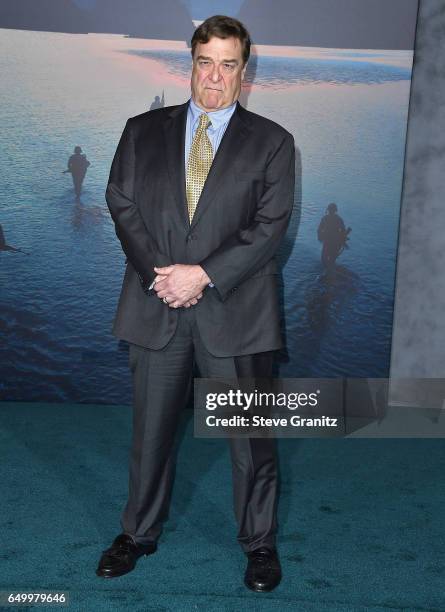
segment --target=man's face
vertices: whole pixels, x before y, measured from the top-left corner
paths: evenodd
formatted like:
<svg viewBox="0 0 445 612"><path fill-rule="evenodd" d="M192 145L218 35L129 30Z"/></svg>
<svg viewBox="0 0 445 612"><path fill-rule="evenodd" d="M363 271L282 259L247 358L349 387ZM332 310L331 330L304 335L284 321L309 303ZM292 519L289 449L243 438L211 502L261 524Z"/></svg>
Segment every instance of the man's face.
<svg viewBox="0 0 445 612"><path fill-rule="evenodd" d="M208 112L224 108L229 106L238 99L241 89L241 83L244 76L247 64L243 66L241 41L234 37L223 39L213 36L206 44L198 43L195 49L191 79L191 91L194 102L204 110Z"/></svg>

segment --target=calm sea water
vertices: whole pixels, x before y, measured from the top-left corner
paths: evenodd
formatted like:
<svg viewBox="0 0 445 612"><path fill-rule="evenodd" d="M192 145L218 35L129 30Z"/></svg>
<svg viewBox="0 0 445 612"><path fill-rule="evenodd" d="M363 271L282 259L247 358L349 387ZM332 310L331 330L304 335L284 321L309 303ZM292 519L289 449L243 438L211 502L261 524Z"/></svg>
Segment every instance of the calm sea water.
<svg viewBox="0 0 445 612"><path fill-rule="evenodd" d="M0 397L4 399L121 403L129 403L130 387L126 347L109 333L123 276L124 260L103 196L112 157L126 118L147 110L155 95L165 92L166 104L183 103L189 96L189 52L164 43L131 40L116 36L91 36L0 30L0 69L2 76L0 171L1 196L0 220L7 243L27 253L0 251ZM242 101L250 109L282 123L293 133L301 155L302 171L296 194L297 210L281 254L285 262L283 300L287 352L280 355L280 376L386 376L389 364L396 250L411 63L411 54L320 50L312 56L281 57L271 54L259 57L250 78L254 86L243 90ZM328 279L321 268L316 229L328 203L335 200L346 225L352 227L350 249L341 254L334 274ZM80 203L75 202L70 176L61 174L75 145L80 145L91 162Z"/></svg>
<svg viewBox="0 0 445 612"><path fill-rule="evenodd" d="M250 59L246 73L246 81L275 89L295 84L333 83L338 84L371 84L406 80L410 78L410 71L407 67L388 64L374 63L370 61L356 61L381 57L386 57L376 54L342 51L338 59L319 52L316 57L257 56ZM171 74L186 75L190 66L190 55L189 51L169 50L163 50L135 50L131 52L136 55L154 59L163 62Z"/></svg>

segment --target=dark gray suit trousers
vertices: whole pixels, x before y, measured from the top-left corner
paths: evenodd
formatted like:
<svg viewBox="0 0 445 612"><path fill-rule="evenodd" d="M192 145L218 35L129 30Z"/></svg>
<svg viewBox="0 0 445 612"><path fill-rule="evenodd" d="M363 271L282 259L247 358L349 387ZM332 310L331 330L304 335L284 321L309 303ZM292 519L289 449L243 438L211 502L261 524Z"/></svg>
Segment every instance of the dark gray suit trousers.
<svg viewBox="0 0 445 612"><path fill-rule="evenodd" d="M174 474L175 453L174 444L179 417L188 399L193 377L194 362L197 366L201 376L207 378L266 378L272 375L273 351L235 357L215 357L206 350L196 324L194 307L180 309L177 329L171 341L162 350L153 350L130 343L129 361L133 380L133 435L130 461L129 496L121 518L122 529L140 543L156 542L161 532L163 522L167 519ZM275 440L263 438L230 438L235 518L238 524L238 540L245 553L261 546L274 547L277 526L276 517L278 474Z"/></svg>

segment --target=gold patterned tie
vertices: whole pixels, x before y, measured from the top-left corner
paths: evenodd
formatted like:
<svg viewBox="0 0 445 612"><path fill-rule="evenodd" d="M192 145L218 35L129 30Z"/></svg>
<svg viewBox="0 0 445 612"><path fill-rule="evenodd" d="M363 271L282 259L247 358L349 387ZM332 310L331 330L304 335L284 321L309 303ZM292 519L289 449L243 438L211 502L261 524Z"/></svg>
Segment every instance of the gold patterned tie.
<svg viewBox="0 0 445 612"><path fill-rule="evenodd" d="M191 223L203 188L213 160L213 149L208 135L206 130L211 124L207 115L203 113L199 118L199 124L196 130L191 147L187 164L186 179L186 192L189 218Z"/></svg>

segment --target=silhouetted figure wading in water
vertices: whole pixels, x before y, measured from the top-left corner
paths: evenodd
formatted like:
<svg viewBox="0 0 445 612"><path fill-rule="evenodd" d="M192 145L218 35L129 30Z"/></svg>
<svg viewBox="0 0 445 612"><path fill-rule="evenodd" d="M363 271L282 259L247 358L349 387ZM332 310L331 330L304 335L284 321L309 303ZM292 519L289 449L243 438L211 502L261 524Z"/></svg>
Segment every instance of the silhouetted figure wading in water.
<svg viewBox="0 0 445 612"><path fill-rule="evenodd" d="M82 188L82 184L86 174L87 169L90 165L90 163L87 159L85 154L83 154L80 146L76 146L74 150L74 154L69 157L68 164L68 169L63 172L66 173L71 173L76 197L79 200Z"/></svg>
<svg viewBox="0 0 445 612"><path fill-rule="evenodd" d="M165 105L165 99L164 92L163 90L162 97L161 99L157 94L155 97L153 102L152 102L149 110L155 110L153 109L163 108Z"/></svg>
<svg viewBox="0 0 445 612"><path fill-rule="evenodd" d="M336 203L330 203L327 208L327 212L323 217L319 225L317 233L319 241L323 243L321 258L322 264L326 267L333 265L338 257L347 245L348 236L351 231L351 227L346 229L343 220L337 213L338 209Z"/></svg>

